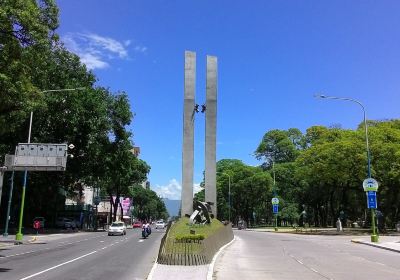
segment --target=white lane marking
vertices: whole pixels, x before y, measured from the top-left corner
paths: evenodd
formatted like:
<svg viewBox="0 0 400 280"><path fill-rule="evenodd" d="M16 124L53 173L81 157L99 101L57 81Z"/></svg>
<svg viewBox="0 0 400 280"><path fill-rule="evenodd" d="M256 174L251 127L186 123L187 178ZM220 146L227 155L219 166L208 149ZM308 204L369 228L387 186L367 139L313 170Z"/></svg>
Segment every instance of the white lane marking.
<svg viewBox="0 0 400 280"><path fill-rule="evenodd" d="M100 249L102 249L103 250L107 248L107 246L106 246Z"/></svg>
<svg viewBox="0 0 400 280"><path fill-rule="evenodd" d="M17 256L27 254L48 250L52 249L49 247L45 247L47 248L40 249L36 251L30 251L16 254L5 256L0 256L0 259L5 258L7 258ZM61 247L66 245L70 245L74 243L73 242L71 243L66 243L66 240L58 243L65 243L67 244L58 245L55 247ZM97 238L105 236L106 235L99 235L92 238ZM76 243L78 243L85 240L79 240L79 241L74 242ZM101 243L106 241L100 241ZM124 238L127 240L128 240L128 238ZM88 239L84 239L86 240ZM114 245L113 243L112 245Z"/></svg>
<svg viewBox="0 0 400 280"><path fill-rule="evenodd" d="M84 241L88 241L88 239L84 239Z"/></svg>
<svg viewBox="0 0 400 280"><path fill-rule="evenodd" d="M99 242L102 243L106 241L102 240Z"/></svg>
<svg viewBox="0 0 400 280"><path fill-rule="evenodd" d="M145 240L141 239L137 242L141 243L139 242L145 242L143 241Z"/></svg>
<svg viewBox="0 0 400 280"><path fill-rule="evenodd" d="M319 272L313 268L308 266L301 261L297 259L297 258L292 255L288 255L291 257L296 261L305 267L318 274L321 276L326 279L333 280L333 279Z"/></svg>
<svg viewBox="0 0 400 280"><path fill-rule="evenodd" d="M57 268L61 266L65 265L83 258L93 254L97 252L97 250L96 250L89 253L76 258L60 264L49 268L39 272L26 277L19 279L22 280L26 280L44 273Z"/></svg>

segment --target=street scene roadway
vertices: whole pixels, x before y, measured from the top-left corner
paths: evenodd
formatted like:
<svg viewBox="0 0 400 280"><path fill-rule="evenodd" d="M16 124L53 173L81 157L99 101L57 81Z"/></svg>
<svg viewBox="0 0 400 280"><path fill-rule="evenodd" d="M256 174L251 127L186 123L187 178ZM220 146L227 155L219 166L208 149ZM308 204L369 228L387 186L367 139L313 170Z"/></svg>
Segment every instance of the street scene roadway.
<svg viewBox="0 0 400 280"><path fill-rule="evenodd" d="M221 252L214 266L213 279L223 280L228 279L347 279L380 279L388 280L400 279L400 270L399 253L350 242L353 236L326 236L263 232L247 231L235 231L235 241Z"/></svg>
<svg viewBox="0 0 400 280"><path fill-rule="evenodd" d="M43 236L39 236L37 241L16 246L6 246L0 247L0 279L12 280L17 279L55 279L59 280L86 279L145 279L149 273L156 258L161 238L165 231L153 229L149 238L141 239L141 229L128 229L126 236L107 236L107 232L89 232Z"/></svg>

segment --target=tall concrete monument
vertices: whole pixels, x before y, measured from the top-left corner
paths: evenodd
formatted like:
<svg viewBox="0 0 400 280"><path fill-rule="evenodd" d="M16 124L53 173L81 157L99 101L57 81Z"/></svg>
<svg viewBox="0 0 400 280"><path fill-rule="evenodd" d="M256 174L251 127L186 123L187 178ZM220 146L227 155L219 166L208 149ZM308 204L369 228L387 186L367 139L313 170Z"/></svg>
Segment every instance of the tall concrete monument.
<svg viewBox="0 0 400 280"><path fill-rule="evenodd" d="M185 50L184 110L183 119L183 141L182 164L182 192L181 197L182 201L181 208L181 216L191 215L193 211L193 176L194 154L194 124L195 114L199 112L199 105L195 104L196 66L196 53ZM216 217L217 212L216 201L216 124L217 102L217 58L213 56L207 56L206 93L206 103L202 105L201 112L206 114L205 158L205 200L211 204L212 214Z"/></svg>
<svg viewBox="0 0 400 280"><path fill-rule="evenodd" d="M186 214L191 215L193 211L193 176L194 154L194 131L195 105L196 59L196 54L193 52L185 51L184 95L183 129L183 139L182 162L182 182L181 205L181 215L183 218Z"/></svg>
<svg viewBox="0 0 400 280"><path fill-rule="evenodd" d="M206 121L205 136L205 198L206 202L211 202L212 213L216 217L217 213L216 196L216 125L217 103L217 57L211 56L207 56L206 90L206 113L205 117Z"/></svg>

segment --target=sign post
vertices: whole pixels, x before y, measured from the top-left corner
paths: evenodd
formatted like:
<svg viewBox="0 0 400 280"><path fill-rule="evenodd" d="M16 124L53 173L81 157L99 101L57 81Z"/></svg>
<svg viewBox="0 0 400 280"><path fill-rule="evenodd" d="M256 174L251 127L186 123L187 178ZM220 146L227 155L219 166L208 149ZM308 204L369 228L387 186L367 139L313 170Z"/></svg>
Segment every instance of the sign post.
<svg viewBox="0 0 400 280"><path fill-rule="evenodd" d="M371 225L372 227L371 242L378 242L379 238L377 234L375 222L375 210L377 207L377 200L376 195L378 188L378 183L375 179L371 178L368 178L363 181L363 188L367 196L367 205L370 210L371 208Z"/></svg>
<svg viewBox="0 0 400 280"><path fill-rule="evenodd" d="M22 228L26 188L28 171L65 171L67 162L68 152L67 154L68 149L67 144L37 143L30 143L30 130L29 132L28 143L19 143L16 149L15 154L10 165L14 171L24 171L24 175L21 199L20 213L19 217L18 230L16 234L16 240L15 244L21 244L23 239ZM32 111L31 113L30 128L32 121Z"/></svg>
<svg viewBox="0 0 400 280"><path fill-rule="evenodd" d="M279 210L279 199L277 197L273 197L275 198L272 198L271 202L272 202L273 209L273 213L275 217L275 231L278 231L277 222L277 218Z"/></svg>

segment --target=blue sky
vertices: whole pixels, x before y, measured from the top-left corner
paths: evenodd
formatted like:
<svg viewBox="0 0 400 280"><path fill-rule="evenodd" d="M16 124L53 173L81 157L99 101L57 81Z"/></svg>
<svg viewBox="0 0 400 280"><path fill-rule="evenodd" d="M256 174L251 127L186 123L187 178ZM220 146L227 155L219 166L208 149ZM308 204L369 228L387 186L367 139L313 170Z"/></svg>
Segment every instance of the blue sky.
<svg viewBox="0 0 400 280"><path fill-rule="evenodd" d="M296 127L304 132L309 126L341 124L345 128L355 129L362 120L362 111L356 104L340 101L314 99L314 93L355 98L364 103L369 119L399 118L400 64L400 1L219 1L214 0L190 1L157 0L153 1L57 0L60 10L60 24L59 33L68 48L79 55L81 59L99 78L99 85L110 87L112 91L125 90L129 95L135 117L131 126L135 144L141 148L141 156L151 167L149 178L152 188L161 195L172 199L180 197L183 100L183 82L184 50L197 52L197 79L196 100L199 105L205 103L205 63L207 54L218 56L219 72L217 134L217 159L230 158L240 159L247 164L256 165L260 163L251 155L257 147L264 133L271 129L285 129ZM204 115L197 114L195 130L195 168L194 181L196 190L201 181L204 168Z"/></svg>

